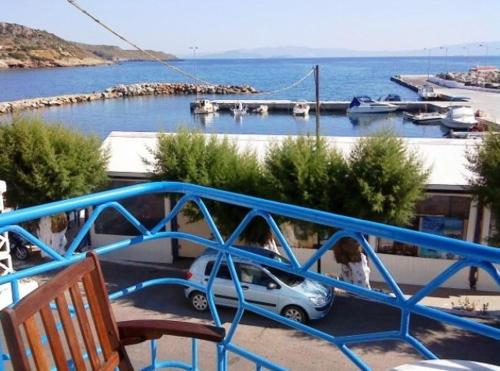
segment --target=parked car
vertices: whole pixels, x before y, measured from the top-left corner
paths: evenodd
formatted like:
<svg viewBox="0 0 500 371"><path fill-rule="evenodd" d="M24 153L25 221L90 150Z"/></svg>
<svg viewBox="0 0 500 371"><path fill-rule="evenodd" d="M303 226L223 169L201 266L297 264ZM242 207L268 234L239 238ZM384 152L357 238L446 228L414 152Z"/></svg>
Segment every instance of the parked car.
<svg viewBox="0 0 500 371"><path fill-rule="evenodd" d="M264 265L260 265L246 259L238 257L233 257L236 269L246 301L282 315L288 318L302 323L323 318L331 309L334 298L334 290L320 283ZM216 305L238 307L238 299L234 285L232 281L228 266L223 261L214 282L214 297ZM215 251L208 251L193 261L186 278L189 280L204 285L208 282L216 257ZM189 286L184 293L195 310L204 311L209 309L208 302L205 294ZM245 250L283 262L289 262L286 258L271 251L260 248L245 248Z"/></svg>

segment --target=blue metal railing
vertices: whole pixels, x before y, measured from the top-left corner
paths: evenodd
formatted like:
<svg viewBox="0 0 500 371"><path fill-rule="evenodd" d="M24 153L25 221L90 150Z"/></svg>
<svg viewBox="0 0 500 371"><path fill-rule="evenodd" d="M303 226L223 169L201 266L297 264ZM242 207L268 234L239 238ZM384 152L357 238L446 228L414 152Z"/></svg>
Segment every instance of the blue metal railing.
<svg viewBox="0 0 500 371"><path fill-rule="evenodd" d="M69 265L84 258L84 254L74 253L98 217L104 210L112 208L125 217L137 230L138 235L94 250L100 255L130 247L139 243L157 239L174 238L187 240L217 251L217 257L206 287L182 279L168 278L149 280L118 291L110 295L110 299L116 299L155 285L174 285L192 286L206 294L213 319L217 327L222 325L214 302L213 289L215 277L224 259L234 281L239 303L236 315L223 342L216 346L218 370L227 370L227 353L232 352L255 363L256 369L283 370L281 366L233 343L233 336L245 311L253 312L310 335L324 340L335 346L359 368L367 371L370 367L348 347L352 344L389 340L397 340L407 342L426 359L437 359L436 355L411 334L410 327L411 314L416 314L495 339L500 341L500 329L424 305L419 302L461 269L472 266L480 267L487 272L500 287L500 273L493 264L500 264L500 249L343 216L189 184L172 182L158 182L131 186L24 209L0 215L0 232L18 233L45 252L52 260L43 264L0 277L0 284L11 284L14 304L19 300L18 280L23 278L30 277ZM309 326L293 321L246 301L234 265L233 256L242 257L337 288L343 289L360 297L378 302L401 310L399 330L375 332L354 335L334 336ZM461 257L412 296L406 298L399 286L366 239L366 235L384 238L454 254ZM356 239L392 291L392 295L367 289L309 270L336 242L345 237ZM64 255L58 253L21 227L20 223L63 212L82 209L93 206L94 211L70 245ZM300 264L274 219L273 215L319 224L337 230L316 252L307 262ZM262 218L267 222L289 259L289 263L280 262L233 246L244 229L255 218ZM148 229L118 202L123 199L153 193L181 194L175 207L155 227ZM213 240L183 232L165 231L165 227L182 209L189 202L196 203L213 235ZM230 236L226 240L222 237L203 200L212 200L247 208L249 212ZM156 342L151 342L151 363L147 370L162 367L175 367L191 370L197 370L197 341L192 341L192 364L178 361L159 361L156 357ZM3 359L7 361L8 355L2 352ZM0 370L4 370L4 364L0 361Z"/></svg>

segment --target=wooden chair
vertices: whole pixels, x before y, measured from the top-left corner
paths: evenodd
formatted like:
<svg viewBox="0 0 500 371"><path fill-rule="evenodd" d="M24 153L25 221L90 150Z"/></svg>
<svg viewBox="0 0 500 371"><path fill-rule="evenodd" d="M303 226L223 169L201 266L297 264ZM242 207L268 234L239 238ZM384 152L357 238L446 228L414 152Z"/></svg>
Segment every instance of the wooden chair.
<svg viewBox="0 0 500 371"><path fill-rule="evenodd" d="M224 328L186 322L163 320L137 320L116 322L111 307L98 259L95 253L88 253L85 260L69 267L20 301L12 308L6 309L0 314L5 337L14 370L30 370L30 364L26 355L26 349L21 332L23 326L35 366L39 370L50 370L49 356L51 352L53 362L59 371L69 369L63 345L62 332L57 330L57 320L49 304L54 301L67 342L66 346L77 370L86 370L82 347L82 337L92 370L113 370L116 366L123 370L134 370L123 346L134 344L168 335L193 338L216 342L222 341L225 335ZM50 348L42 344L39 325L44 328ZM68 301L72 302L78 324L74 323L71 317ZM83 285L90 311L85 310L84 298L79 285ZM80 328L81 338L77 337L75 326ZM103 354L98 354L96 343L99 343ZM35 319L39 315L41 322Z"/></svg>

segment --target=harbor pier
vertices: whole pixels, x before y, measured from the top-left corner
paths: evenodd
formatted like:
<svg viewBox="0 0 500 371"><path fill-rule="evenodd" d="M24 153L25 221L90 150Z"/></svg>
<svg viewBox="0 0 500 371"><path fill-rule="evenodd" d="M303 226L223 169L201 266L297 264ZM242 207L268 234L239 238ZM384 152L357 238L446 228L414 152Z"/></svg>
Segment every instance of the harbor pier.
<svg viewBox="0 0 500 371"><path fill-rule="evenodd" d="M417 92L419 87L424 85L431 85L439 95L440 101L427 102L435 106L441 106L440 112L447 107L455 105L465 105L470 106L475 110L481 111L485 115L482 120L496 124L500 124L500 93L491 91L491 89L482 89L467 87L446 87L433 82L436 81L441 83L440 79L435 79L434 76L420 75L398 75L391 77L391 81ZM465 103L464 98L468 100Z"/></svg>
<svg viewBox="0 0 500 371"><path fill-rule="evenodd" d="M287 100L256 100L234 99L228 100L211 100L212 103L219 105L219 111L229 111L240 103L244 106L247 106L250 111L262 105L268 106L268 111L276 113L291 113L297 101ZM425 111L426 112L441 111L446 109L445 102L405 101L398 102L389 102L398 106L400 111L417 112ZM345 113L351 101L320 101L320 110L324 113ZM304 102L310 106L311 113L316 111L315 101L306 101ZM197 102L191 102L190 107L193 111Z"/></svg>

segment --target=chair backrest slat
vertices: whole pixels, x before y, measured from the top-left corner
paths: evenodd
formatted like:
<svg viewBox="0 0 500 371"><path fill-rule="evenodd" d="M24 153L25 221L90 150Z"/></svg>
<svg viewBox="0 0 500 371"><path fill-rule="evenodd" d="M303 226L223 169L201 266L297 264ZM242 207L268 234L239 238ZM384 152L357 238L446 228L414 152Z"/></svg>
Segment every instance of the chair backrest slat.
<svg viewBox="0 0 500 371"><path fill-rule="evenodd" d="M109 359L113 352L107 331L107 327L102 316L98 298L97 298L93 283L90 277L87 276L83 278L83 282L90 308L95 325L97 334L100 342L103 355L105 360Z"/></svg>
<svg viewBox="0 0 500 371"><path fill-rule="evenodd" d="M48 371L50 368L49 363L42 344L40 332L37 325L34 315L25 320L23 324L25 329L26 336L28 340L33 357L36 368L41 371Z"/></svg>
<svg viewBox="0 0 500 371"><path fill-rule="evenodd" d="M21 330L24 327L35 366L39 370L48 370L52 367L48 360L53 361L58 370L69 370L69 365L65 345L67 344L75 370L87 370L87 364L82 353L85 348L92 370L114 370L117 366L122 370L129 370L133 369L123 346L120 341L115 319L112 312L103 277L96 254L90 253L86 259L62 271L49 281L21 300L12 308L8 308L3 311L1 317L5 337L14 370L19 371L29 371L30 366ZM53 358L47 357L49 350L42 342L39 325L43 326ZM55 301L62 331L57 329L59 325L54 310L49 305ZM96 333L104 356L104 362L97 352L97 339L93 339ZM68 297L71 297L71 301L77 321L71 316ZM88 312L79 284L83 283L85 298L90 308ZM41 321L37 321L37 314L41 317Z"/></svg>
<svg viewBox="0 0 500 371"><path fill-rule="evenodd" d="M64 354L61 350L64 349L57 329L55 320L52 311L48 305L41 308L40 312L42 320L54 359L55 365L58 371L65 371L69 370Z"/></svg>
<svg viewBox="0 0 500 371"><path fill-rule="evenodd" d="M25 353L25 348L23 344L18 324L16 312L12 308L7 308L2 311L2 325L7 345L14 369L17 371L26 371L30 370L29 363Z"/></svg>
<svg viewBox="0 0 500 371"><path fill-rule="evenodd" d="M86 347L92 370L99 370L100 365L100 361L97 353L96 346L90 325L90 322L86 313L81 294L79 287L76 285L74 285L69 288L72 300L76 313L78 321L82 334L84 342Z"/></svg>
<svg viewBox="0 0 500 371"><path fill-rule="evenodd" d="M68 304L66 299L64 295L62 295L55 298L56 304L66 337L75 367L77 371L86 370L85 362L84 362L82 354L71 316L68 309Z"/></svg>

